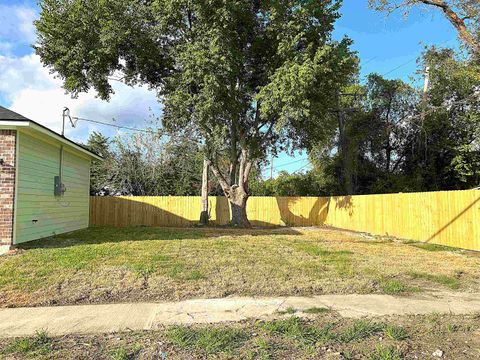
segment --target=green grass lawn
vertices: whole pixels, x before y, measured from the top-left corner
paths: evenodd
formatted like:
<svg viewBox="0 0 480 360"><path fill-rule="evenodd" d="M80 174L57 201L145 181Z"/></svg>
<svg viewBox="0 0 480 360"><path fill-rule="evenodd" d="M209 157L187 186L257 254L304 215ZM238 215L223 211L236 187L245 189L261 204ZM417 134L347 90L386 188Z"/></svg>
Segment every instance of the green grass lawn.
<svg viewBox="0 0 480 360"><path fill-rule="evenodd" d="M480 257L475 253L446 248L420 246L416 243L367 238L356 234L328 229L265 229L245 230L220 228L198 229L147 228L143 227L120 228L98 227L61 235L27 244L16 254L0 257L0 306L14 306L136 301L151 301L235 295L251 296L302 295L334 293L372 293L405 294L434 290L475 291L480 290Z"/></svg>
<svg viewBox="0 0 480 360"><path fill-rule="evenodd" d="M207 358L230 359L364 359L376 360L430 359L435 351L441 350L444 359L478 359L480 355L480 315L463 316L441 315L384 317L372 319L346 319L333 312L319 312L307 320L289 314L275 321L255 320L232 324L187 326L172 326L153 331L87 335L72 335L53 338L42 330L34 337L0 340L0 355L7 359L105 359L116 360L139 359L203 359Z"/></svg>

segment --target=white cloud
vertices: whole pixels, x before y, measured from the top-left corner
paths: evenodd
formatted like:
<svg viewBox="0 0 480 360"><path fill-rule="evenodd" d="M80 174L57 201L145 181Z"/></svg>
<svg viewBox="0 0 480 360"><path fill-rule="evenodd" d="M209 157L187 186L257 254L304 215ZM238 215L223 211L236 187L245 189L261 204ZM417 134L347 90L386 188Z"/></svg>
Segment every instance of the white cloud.
<svg viewBox="0 0 480 360"><path fill-rule="evenodd" d="M32 54L21 57L9 56L0 56L0 92L5 93L8 99L18 92L24 89L30 88L43 89L47 89L52 87L53 76L50 75L47 69L43 68L37 55Z"/></svg>
<svg viewBox="0 0 480 360"><path fill-rule="evenodd" d="M24 44L31 44L35 42L36 38L35 28L34 27L33 22L37 17L37 11L33 8L21 5L0 5L0 39L5 42L17 43L20 42Z"/></svg>
<svg viewBox="0 0 480 360"><path fill-rule="evenodd" d="M160 116L161 108L157 101L155 93L150 91L144 87L131 88L119 82L113 82L115 93L109 102L103 101L96 97L93 91L81 95L75 100L63 90L61 80L57 79L41 64L40 59L28 46L36 42L36 34L33 22L38 16L37 8L24 5L0 5L0 104L13 110L58 132L61 131L62 117L62 111L65 106L69 107L73 116L83 117L106 122L111 122L114 117L118 125L141 128L145 126L145 122L152 114ZM100 131L109 136L115 135L118 131L114 128L81 121L74 130L67 123L66 130L66 135L77 141L85 141L91 131Z"/></svg>
<svg viewBox="0 0 480 360"><path fill-rule="evenodd" d="M65 106L69 108L72 116L83 117L99 121L111 122L114 117L118 125L141 128L145 126L145 121L152 115L160 116L161 108L156 98L156 94L145 87L129 87L119 82L113 82L115 93L109 102L103 101L96 97L93 91L81 95L76 99L72 99L62 88L61 80L57 79L43 67L37 55L32 54L21 57L0 56L0 94L7 102L9 108L58 132L61 131L62 117L62 111ZM116 130L110 127L79 121L76 130L66 126L68 136L80 141L85 141L89 131L96 130L111 136L115 134Z"/></svg>

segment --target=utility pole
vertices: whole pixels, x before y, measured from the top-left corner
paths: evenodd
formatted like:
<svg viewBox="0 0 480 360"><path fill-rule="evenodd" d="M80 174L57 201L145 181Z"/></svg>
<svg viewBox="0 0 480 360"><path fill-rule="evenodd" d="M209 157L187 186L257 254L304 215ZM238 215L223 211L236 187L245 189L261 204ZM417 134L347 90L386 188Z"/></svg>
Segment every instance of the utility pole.
<svg viewBox="0 0 480 360"><path fill-rule="evenodd" d="M205 157L203 164L202 182L201 193L202 210L200 215L200 219L199 223L204 226L209 224L208 223L209 219L208 208L208 178L209 164L207 159Z"/></svg>
<svg viewBox="0 0 480 360"><path fill-rule="evenodd" d="M423 93L426 94L427 94L429 85L429 82L430 68L428 65L425 70L424 77L424 86Z"/></svg>
<svg viewBox="0 0 480 360"><path fill-rule="evenodd" d="M423 97L422 102L422 111L421 113L422 129L423 127L425 115L425 111L427 106L428 94L430 75L430 67L428 66L425 68L424 77Z"/></svg>
<svg viewBox="0 0 480 360"><path fill-rule="evenodd" d="M424 122L428 103L428 95L430 76L430 68L428 65L425 69L424 76L424 83L422 100L421 119L421 130L425 132L424 126ZM427 160L428 152L428 148L426 132L425 135L425 160Z"/></svg>

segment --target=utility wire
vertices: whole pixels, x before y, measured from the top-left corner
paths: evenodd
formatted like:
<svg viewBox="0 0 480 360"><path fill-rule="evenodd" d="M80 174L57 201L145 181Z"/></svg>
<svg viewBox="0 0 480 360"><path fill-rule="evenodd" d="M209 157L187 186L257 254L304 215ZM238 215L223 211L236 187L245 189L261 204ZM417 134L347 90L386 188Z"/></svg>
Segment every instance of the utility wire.
<svg viewBox="0 0 480 360"><path fill-rule="evenodd" d="M123 126L115 124L108 123L101 121L90 119L79 117L73 117L71 118L78 121L82 121L89 122L106 126L109 126L114 127L120 129L126 129L126 130L142 132L149 133L157 135L159 133L151 130L135 128ZM272 170L276 171L276 169L293 164L304 161L308 161L308 158L302 158L304 159L300 159L290 162L281 164L272 168ZM309 165L311 164L308 163L300 168L299 170L300 170Z"/></svg>
<svg viewBox="0 0 480 360"><path fill-rule="evenodd" d="M418 58L418 55L413 58L402 64L396 67L391 70L390 70L385 73L381 75L384 76L385 76L407 65L414 61ZM449 39L437 45L440 46L441 46L455 39Z"/></svg>
<svg viewBox="0 0 480 360"><path fill-rule="evenodd" d="M418 57L418 55L403 63L380 75L382 76L382 77L390 74L411 63L417 59ZM440 46L441 46L455 39L449 39L437 45ZM362 65L364 65L368 64L368 63L377 58L379 57L377 56L373 58L368 60L367 62ZM363 78L365 78L369 75L364 75Z"/></svg>
<svg viewBox="0 0 480 360"><path fill-rule="evenodd" d="M297 160L290 162L281 164L273 167L273 169L276 169L289 165L303 161L309 160L307 159L309 158L305 158Z"/></svg>
<svg viewBox="0 0 480 360"><path fill-rule="evenodd" d="M308 163L304 165L303 166L291 173L294 174L298 173L305 168L309 167L307 166L312 166L310 165L312 164Z"/></svg>
<svg viewBox="0 0 480 360"><path fill-rule="evenodd" d="M380 56L375 56L375 57L369 59L364 63L360 65L364 66L371 62L379 57Z"/></svg>
<svg viewBox="0 0 480 360"><path fill-rule="evenodd" d="M72 117L72 119L99 124L102 125L114 127L120 129L124 129L133 131L146 132L144 133L158 134L158 132L156 131L146 129L142 129L124 126L103 122L101 121L84 118L78 117Z"/></svg>
<svg viewBox="0 0 480 360"><path fill-rule="evenodd" d="M409 64L414 61L416 61L417 57L415 57L400 65L394 68L389 71L386 72L381 75L383 77L390 74L390 73L394 72L399 69Z"/></svg>

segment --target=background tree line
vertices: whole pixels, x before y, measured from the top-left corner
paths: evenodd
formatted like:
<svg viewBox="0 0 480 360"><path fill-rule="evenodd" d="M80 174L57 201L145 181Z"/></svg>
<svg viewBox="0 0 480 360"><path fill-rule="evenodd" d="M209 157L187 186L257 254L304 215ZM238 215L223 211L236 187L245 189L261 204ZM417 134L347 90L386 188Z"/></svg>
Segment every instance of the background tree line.
<svg viewBox="0 0 480 360"><path fill-rule="evenodd" d="M343 131L338 127L335 137L329 142L321 143L311 149L310 157L315 166L314 172L322 174L321 179L326 185L328 193L341 194L359 194L460 189L468 189L480 185L480 65L474 58L458 57L453 50L432 48L426 50L419 62L419 74L423 75L423 69L429 68L429 85L426 93L399 80L387 80L376 74L371 74L364 85L354 84L354 89L350 88L358 97L347 96L341 97L339 109L343 124Z"/></svg>
<svg viewBox="0 0 480 360"><path fill-rule="evenodd" d="M336 194L359 194L461 189L468 189L480 185L480 66L469 58L458 58L453 50L432 48L427 50L419 62L419 76L427 65L430 69L430 83L426 98L420 88L415 88L400 80L387 80L377 74L370 74L362 86L357 76L339 95L339 106L331 113L333 128L330 137L316 143L309 149L309 157L314 167L307 172L292 174L282 171L273 179L262 179L261 168L266 162L254 166L250 188L251 195L276 196L316 196ZM91 134L87 146L107 159L102 163L96 163L92 171L92 194L167 195L200 195L203 154L200 143L190 134L164 136L157 130L150 134L136 133L120 136L111 140L98 133ZM221 195L222 190L212 177L208 187L210 195ZM344 128L340 132L339 115Z"/></svg>

